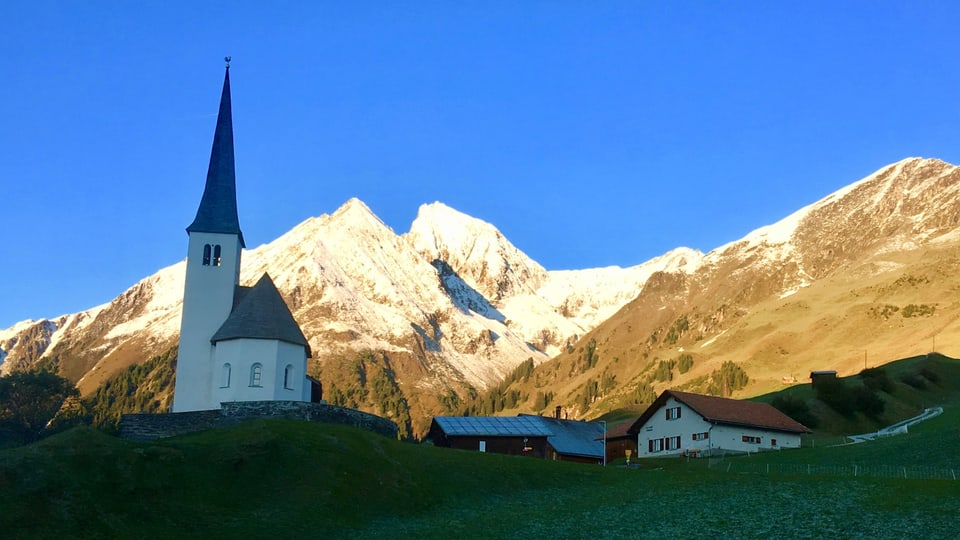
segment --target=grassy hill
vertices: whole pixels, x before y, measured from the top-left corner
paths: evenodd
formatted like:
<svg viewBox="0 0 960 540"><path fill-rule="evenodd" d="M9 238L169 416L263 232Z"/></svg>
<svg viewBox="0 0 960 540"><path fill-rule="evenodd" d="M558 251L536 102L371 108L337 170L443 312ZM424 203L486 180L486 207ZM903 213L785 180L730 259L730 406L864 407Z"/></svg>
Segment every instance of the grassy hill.
<svg viewBox="0 0 960 540"><path fill-rule="evenodd" d="M30 446L0 452L0 530L6 538L200 537L211 538L273 538L282 534L329 538L500 538L505 537L618 538L650 534L684 537L706 533L711 537L820 536L899 537L923 531L925 538L949 538L955 534L954 509L960 501L960 481L869 478L843 476L734 474L707 467L707 460L645 460L640 468L600 467L443 449L391 440L353 428L272 419L150 443L127 442L87 428L75 429ZM954 406L942 417L906 435L850 447L787 451L738 459L779 461L878 461L899 465L933 461L960 469L954 458L960 439L956 421L960 410Z"/></svg>

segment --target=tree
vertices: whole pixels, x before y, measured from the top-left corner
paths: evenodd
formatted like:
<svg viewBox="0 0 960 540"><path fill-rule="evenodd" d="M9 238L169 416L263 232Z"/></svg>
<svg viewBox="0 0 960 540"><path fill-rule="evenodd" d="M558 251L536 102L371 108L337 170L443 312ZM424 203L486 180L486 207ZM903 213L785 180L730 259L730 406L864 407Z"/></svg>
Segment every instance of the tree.
<svg viewBox="0 0 960 540"><path fill-rule="evenodd" d="M80 393L70 381L48 371L39 372L19 372L0 378L0 425L5 436L5 443L28 443L41 439L49 425L68 398L76 398Z"/></svg>
<svg viewBox="0 0 960 540"><path fill-rule="evenodd" d="M687 372L693 366L694 362L692 355L685 353L679 357L678 364L679 373L683 374Z"/></svg>

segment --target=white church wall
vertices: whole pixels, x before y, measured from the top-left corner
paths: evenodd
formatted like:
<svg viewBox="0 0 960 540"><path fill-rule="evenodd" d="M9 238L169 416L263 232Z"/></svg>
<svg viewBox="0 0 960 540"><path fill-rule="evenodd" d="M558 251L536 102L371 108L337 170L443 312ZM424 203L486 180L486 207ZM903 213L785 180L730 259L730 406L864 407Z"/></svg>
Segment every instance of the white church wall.
<svg viewBox="0 0 960 540"><path fill-rule="evenodd" d="M188 254L177 368L177 377L172 410L176 412L217 408L211 392L214 381L213 349L210 338L223 323L232 310L234 293L239 277L241 250L238 235L194 232L189 235ZM219 261L214 260L211 252L208 264L204 264L204 245L220 246L221 254Z"/></svg>
<svg viewBox="0 0 960 540"><path fill-rule="evenodd" d="M273 399L282 400L295 400L309 401L309 387L307 387L307 398L303 400L304 390L306 383L306 353L304 347L286 342L278 342L276 370L276 385ZM285 376L287 366L291 367L290 377Z"/></svg>
<svg viewBox="0 0 960 540"><path fill-rule="evenodd" d="M212 391L216 403L210 408L220 408L220 402L277 400L306 401L302 399L305 380L306 357L304 347L276 340L262 339L233 339L219 342L216 347L215 359L217 366L217 373L221 375L214 383ZM293 365L293 373L288 381L289 388L284 388L284 372L287 365ZM223 377L223 366L229 362L231 375L228 386ZM254 365L260 365L259 378L254 373Z"/></svg>

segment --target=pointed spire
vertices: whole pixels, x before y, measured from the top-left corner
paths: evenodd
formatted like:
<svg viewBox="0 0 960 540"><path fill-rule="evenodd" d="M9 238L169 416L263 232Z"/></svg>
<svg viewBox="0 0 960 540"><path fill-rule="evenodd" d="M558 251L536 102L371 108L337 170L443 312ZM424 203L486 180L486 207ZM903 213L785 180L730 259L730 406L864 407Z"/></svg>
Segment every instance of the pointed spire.
<svg viewBox="0 0 960 540"><path fill-rule="evenodd" d="M218 116L204 192L195 219L187 228L187 232L202 232L236 234L240 237L240 246L245 247L239 224L237 205L230 87L229 70L229 56L227 62Z"/></svg>

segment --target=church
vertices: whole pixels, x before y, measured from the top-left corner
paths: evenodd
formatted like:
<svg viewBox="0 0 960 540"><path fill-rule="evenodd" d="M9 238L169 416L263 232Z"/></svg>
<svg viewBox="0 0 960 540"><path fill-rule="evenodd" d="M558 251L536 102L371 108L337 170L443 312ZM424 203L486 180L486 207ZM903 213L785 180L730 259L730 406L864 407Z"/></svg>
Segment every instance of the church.
<svg viewBox="0 0 960 540"><path fill-rule="evenodd" d="M206 182L196 217L186 229L189 239L173 405L172 412L198 411L218 409L226 402L275 401L320 401L319 383L306 375L307 360L311 355L309 343L269 275L265 274L252 286L239 285L241 252L245 245L240 227L237 206L229 67L228 57Z"/></svg>

